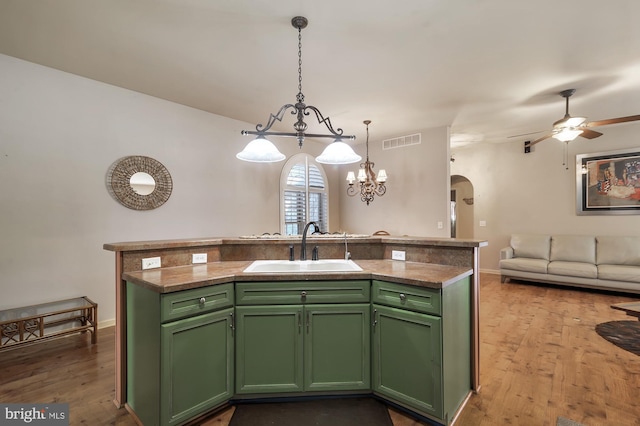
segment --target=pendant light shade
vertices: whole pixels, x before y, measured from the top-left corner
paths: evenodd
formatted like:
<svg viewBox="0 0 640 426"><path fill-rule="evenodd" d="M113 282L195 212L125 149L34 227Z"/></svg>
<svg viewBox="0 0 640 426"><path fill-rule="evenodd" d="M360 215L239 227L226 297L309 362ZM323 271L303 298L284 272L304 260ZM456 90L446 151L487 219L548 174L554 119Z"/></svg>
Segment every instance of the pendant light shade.
<svg viewBox="0 0 640 426"><path fill-rule="evenodd" d="M341 141L336 140L325 148L324 152L319 156L315 158L318 163L329 164L348 164L355 163L361 160L361 156L357 155L349 145Z"/></svg>
<svg viewBox="0 0 640 426"><path fill-rule="evenodd" d="M251 162L277 162L282 161L286 158L285 155L280 152L273 143L261 136L259 136L252 141L239 153L235 156L241 160Z"/></svg>

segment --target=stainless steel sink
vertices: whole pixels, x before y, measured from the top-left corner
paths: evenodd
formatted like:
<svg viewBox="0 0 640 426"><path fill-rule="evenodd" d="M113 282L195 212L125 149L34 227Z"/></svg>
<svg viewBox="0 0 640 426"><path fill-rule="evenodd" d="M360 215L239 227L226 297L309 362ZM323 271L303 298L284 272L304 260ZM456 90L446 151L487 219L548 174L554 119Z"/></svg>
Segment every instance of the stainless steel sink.
<svg viewBox="0 0 640 426"><path fill-rule="evenodd" d="M312 260L298 261L278 260L259 260L255 261L244 270L245 273L272 272L304 273L341 272L357 272L363 270L356 263L351 260L335 259L324 259L314 261Z"/></svg>

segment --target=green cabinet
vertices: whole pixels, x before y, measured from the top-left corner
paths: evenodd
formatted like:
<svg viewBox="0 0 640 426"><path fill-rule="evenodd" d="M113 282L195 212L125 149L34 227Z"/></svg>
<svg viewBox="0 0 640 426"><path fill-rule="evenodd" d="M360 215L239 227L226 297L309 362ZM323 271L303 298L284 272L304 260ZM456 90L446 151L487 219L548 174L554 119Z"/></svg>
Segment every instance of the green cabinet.
<svg viewBox="0 0 640 426"><path fill-rule="evenodd" d="M380 281L373 281L372 298L373 321L372 325L373 353L373 391L387 400L448 425L455 417L459 408L471 391L471 350L470 281L468 277L439 289L424 288Z"/></svg>
<svg viewBox="0 0 640 426"><path fill-rule="evenodd" d="M239 304L247 304L237 307L236 390L237 394L250 394L318 391L370 391L370 281L348 281L343 284L339 282L304 282L236 283L236 296ZM311 303L311 301L320 301L328 303Z"/></svg>
<svg viewBox="0 0 640 426"><path fill-rule="evenodd" d="M313 305L305 306L304 310L306 329L304 337L304 375L305 391L326 391L353 390L370 391L370 304L335 304L333 305Z"/></svg>
<svg viewBox="0 0 640 426"><path fill-rule="evenodd" d="M132 283L127 283L127 404L144 425L175 425L184 423L230 399L234 393L234 332L233 283L166 294L161 294Z"/></svg>
<svg viewBox="0 0 640 426"><path fill-rule="evenodd" d="M162 325L161 344L161 419L166 420L169 425L178 424L229 400L234 395L233 370L234 357L233 338L233 308L228 308L220 311L175 321Z"/></svg>
<svg viewBox="0 0 640 426"><path fill-rule="evenodd" d="M373 359L374 391L382 395L403 403L422 412L442 418L442 381L441 322L439 317L374 304L373 309L374 324L373 329L374 361Z"/></svg>
<svg viewBox="0 0 640 426"><path fill-rule="evenodd" d="M303 390L303 363L302 306L275 305L273 306L237 306L236 311L237 318L236 365L236 392L240 394L245 393L263 393L294 392Z"/></svg>
<svg viewBox="0 0 640 426"><path fill-rule="evenodd" d="M471 281L467 277L436 289L374 280L252 282L235 282L164 294L127 282L127 404L142 424L169 426L183 424L234 399L316 394L373 393L391 402L446 425L451 423L471 390Z"/></svg>

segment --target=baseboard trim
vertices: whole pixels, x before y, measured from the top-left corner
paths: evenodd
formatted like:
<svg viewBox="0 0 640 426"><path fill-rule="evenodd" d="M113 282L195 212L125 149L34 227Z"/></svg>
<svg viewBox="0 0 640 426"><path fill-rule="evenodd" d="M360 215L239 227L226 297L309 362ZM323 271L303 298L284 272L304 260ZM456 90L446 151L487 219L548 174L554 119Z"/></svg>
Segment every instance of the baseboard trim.
<svg viewBox="0 0 640 426"><path fill-rule="evenodd" d="M98 329L100 329L108 327L115 326L116 323L115 318L114 319L110 319L101 321L98 322Z"/></svg>

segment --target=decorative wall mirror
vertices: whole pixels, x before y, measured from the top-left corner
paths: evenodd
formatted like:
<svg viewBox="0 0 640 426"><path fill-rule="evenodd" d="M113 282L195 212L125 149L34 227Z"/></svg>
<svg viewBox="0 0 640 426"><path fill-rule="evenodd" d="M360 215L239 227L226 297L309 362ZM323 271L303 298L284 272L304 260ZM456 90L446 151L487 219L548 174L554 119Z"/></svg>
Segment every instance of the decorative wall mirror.
<svg viewBox="0 0 640 426"><path fill-rule="evenodd" d="M108 190L112 197L126 207L135 210L148 210L157 208L166 202L170 197L173 186L171 176L163 164L152 158L143 156L128 156L117 160L108 170L106 181Z"/></svg>

